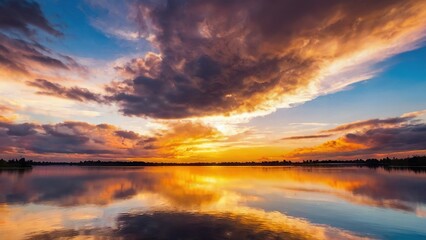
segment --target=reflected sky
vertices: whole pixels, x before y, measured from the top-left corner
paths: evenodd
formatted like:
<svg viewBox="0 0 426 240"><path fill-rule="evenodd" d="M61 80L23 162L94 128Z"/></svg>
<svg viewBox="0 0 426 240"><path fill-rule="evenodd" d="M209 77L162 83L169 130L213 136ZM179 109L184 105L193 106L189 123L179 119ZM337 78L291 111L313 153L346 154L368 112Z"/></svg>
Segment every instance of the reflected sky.
<svg viewBox="0 0 426 240"><path fill-rule="evenodd" d="M407 171L387 171L383 169L351 168L239 167L196 167L94 168L48 166L35 168L26 172L0 172L0 236L7 236L11 239L55 239L62 237L77 239L98 236L131 239L137 236L147 239L174 239L177 235L182 239L347 239L369 238L390 239L416 239L426 237L426 174Z"/></svg>

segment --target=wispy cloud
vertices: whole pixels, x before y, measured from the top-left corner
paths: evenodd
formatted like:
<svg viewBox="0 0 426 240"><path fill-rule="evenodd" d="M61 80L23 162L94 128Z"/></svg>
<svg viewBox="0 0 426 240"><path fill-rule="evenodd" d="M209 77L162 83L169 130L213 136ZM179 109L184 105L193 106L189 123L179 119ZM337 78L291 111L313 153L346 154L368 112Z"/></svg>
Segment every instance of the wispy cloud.
<svg viewBox="0 0 426 240"><path fill-rule="evenodd" d="M52 35L57 36L62 36L63 34L52 26L52 25L45 17L42 12L40 7L37 3L29 1L21 1L5 0L0 3L0 28L19 32L24 34L28 36L33 36L37 33L35 32L34 27L44 31Z"/></svg>
<svg viewBox="0 0 426 240"><path fill-rule="evenodd" d="M86 88L76 87L70 87L68 88L56 83L43 79L36 79L33 81L28 81L27 84L28 85L39 89L38 94L51 96L62 97L60 98L70 99L82 102L89 101L100 103L106 103L103 95L92 92Z"/></svg>
<svg viewBox="0 0 426 240"><path fill-rule="evenodd" d="M12 75L28 76L33 77L41 73L46 74L49 72L62 70L67 71L85 72L86 69L69 56L57 53L41 44L39 38L46 35L55 38L63 37L63 33L55 27L45 17L38 3L30 1L20 1L6 0L0 2L0 72L4 75L0 80L5 80Z"/></svg>
<svg viewBox="0 0 426 240"><path fill-rule="evenodd" d="M282 138L282 140L294 140L307 139L320 138L324 138L332 136L332 134L319 134L317 135L308 135L294 136Z"/></svg>
<svg viewBox="0 0 426 240"><path fill-rule="evenodd" d="M345 124L339 126L335 128L323 131L329 133L329 137L335 134L344 134L334 140L327 141L317 146L300 148L293 151L285 157L293 157L302 159L311 158L321 159L328 158L342 158L365 157L371 157L383 155L411 155L417 153L426 153L426 123L416 118L425 114L425 110L406 114L399 117L384 119L374 119ZM287 139L298 139L309 138L312 136L297 136ZM322 135L312 135L316 137Z"/></svg>
<svg viewBox="0 0 426 240"><path fill-rule="evenodd" d="M359 121L351 123L341 125L331 129L325 130L322 132L327 133L336 133L348 131L361 130L365 128L376 128L383 127L381 128L389 127L393 127L398 125L402 123L405 123L411 121L415 121L415 118L421 114L404 114L403 116L399 117L383 119L372 119L363 121Z"/></svg>
<svg viewBox="0 0 426 240"><path fill-rule="evenodd" d="M306 126L327 126L332 124L328 123L314 122L302 122L298 123L294 122L296 123L289 123L290 126L299 126L297 125Z"/></svg>

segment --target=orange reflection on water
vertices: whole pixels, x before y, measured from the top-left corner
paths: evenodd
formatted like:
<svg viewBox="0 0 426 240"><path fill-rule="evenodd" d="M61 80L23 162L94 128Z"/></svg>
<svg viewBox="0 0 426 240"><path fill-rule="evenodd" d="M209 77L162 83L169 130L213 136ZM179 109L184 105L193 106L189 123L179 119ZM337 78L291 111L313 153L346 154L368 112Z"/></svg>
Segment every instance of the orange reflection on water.
<svg viewBox="0 0 426 240"><path fill-rule="evenodd" d="M117 219L128 219L132 221L145 221L150 213L150 221L159 221L165 216L187 218L192 221L203 221L204 217L212 221L225 221L227 226L231 223L243 228L231 228L238 231L254 224L276 235L291 233L298 239L307 238L328 239L343 238L358 238L357 235L328 226L313 224L307 220L291 217L279 212L265 210L260 207L253 207L252 203L262 203L255 206L268 206L269 202L287 198L315 201L342 202L346 201L357 205L367 205L402 210L423 217L425 212L426 194L421 188L426 181L426 175L407 172L389 172L382 170L347 168L304 168L282 167L168 167L122 168L38 167L29 172L21 174L1 173L0 202L0 235L21 238L38 234L65 234L72 234L80 238L82 228L90 236L102 234L123 236L117 229ZM123 214L137 214L129 218L124 218Z"/></svg>

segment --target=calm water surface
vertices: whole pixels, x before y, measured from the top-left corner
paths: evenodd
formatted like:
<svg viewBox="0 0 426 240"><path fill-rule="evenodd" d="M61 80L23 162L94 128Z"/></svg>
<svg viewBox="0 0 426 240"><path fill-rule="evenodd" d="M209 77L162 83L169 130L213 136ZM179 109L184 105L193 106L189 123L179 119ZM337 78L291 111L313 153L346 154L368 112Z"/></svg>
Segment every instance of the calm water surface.
<svg viewBox="0 0 426 240"><path fill-rule="evenodd" d="M426 239L426 174L407 171L388 171L381 169L353 168L242 167L149 167L143 168L97 167L36 167L26 172L0 171L0 239L201 239L356 239Z"/></svg>

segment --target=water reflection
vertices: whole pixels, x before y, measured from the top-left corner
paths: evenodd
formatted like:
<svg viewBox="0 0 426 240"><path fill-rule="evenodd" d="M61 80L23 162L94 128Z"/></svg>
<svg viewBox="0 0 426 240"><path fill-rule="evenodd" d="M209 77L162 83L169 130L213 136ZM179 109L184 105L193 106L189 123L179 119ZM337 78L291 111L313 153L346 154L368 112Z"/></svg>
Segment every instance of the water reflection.
<svg viewBox="0 0 426 240"><path fill-rule="evenodd" d="M27 239L56 239L61 238L98 236L125 239L201 239L205 240L238 239L267 240L274 239L362 239L346 232L324 227L310 225L306 222L293 219L287 219L279 215L273 216L260 216L255 213L252 215L247 214L225 213L218 214L214 213L172 212L147 212L149 213L131 214L121 214L117 220L118 228L89 228L77 230L69 229L57 230L30 235ZM276 220L280 220L279 224Z"/></svg>
<svg viewBox="0 0 426 240"><path fill-rule="evenodd" d="M208 239L206 232L213 239L238 239L234 236L252 239L298 239L311 238L325 239L369 237L390 238L399 236L410 237L426 236L424 228L426 212L426 175L403 171L387 171L382 169L348 168L243 167L162 167L128 168L35 167L31 172L20 174L0 173L0 236L14 236L10 239L25 238L53 239L60 236L69 237L98 236L102 235L128 239L135 235L151 239L173 239L175 235L187 239ZM375 217L387 219L378 223L370 223L369 214L359 215L364 210ZM393 222L386 218L404 218L404 223ZM152 237L160 232L165 235Z"/></svg>

